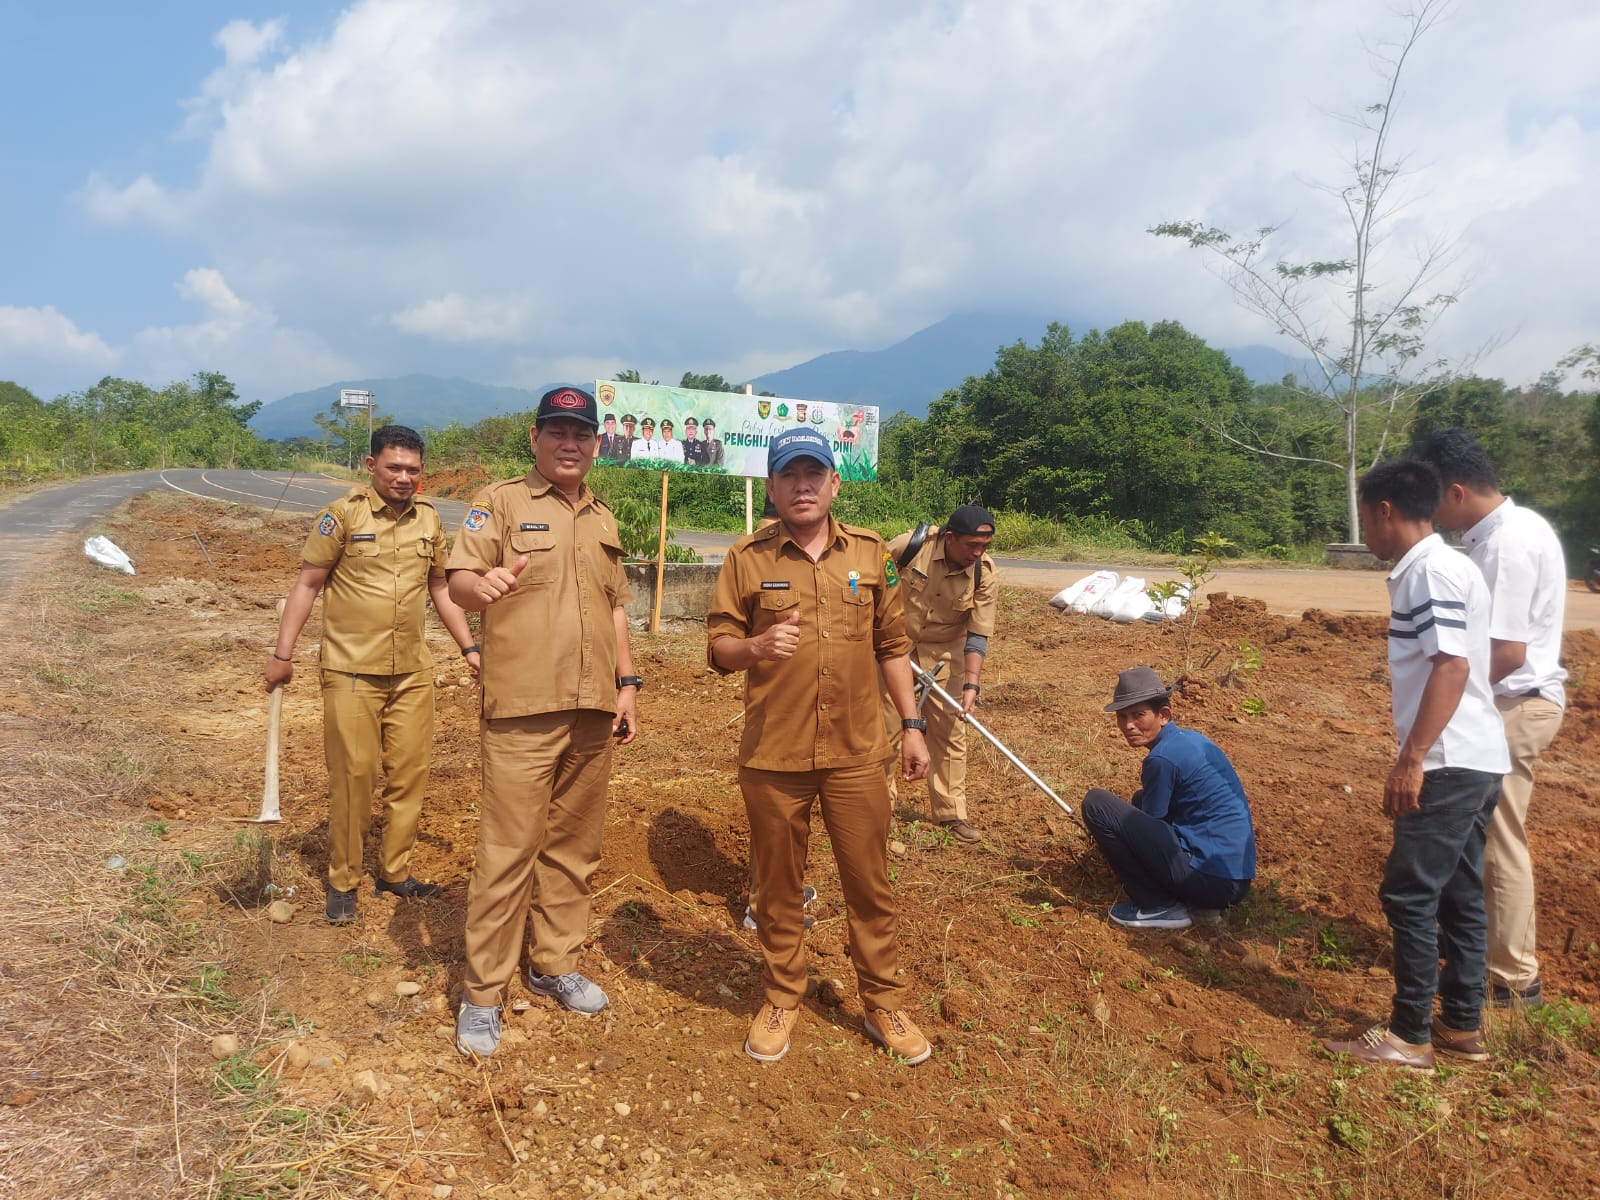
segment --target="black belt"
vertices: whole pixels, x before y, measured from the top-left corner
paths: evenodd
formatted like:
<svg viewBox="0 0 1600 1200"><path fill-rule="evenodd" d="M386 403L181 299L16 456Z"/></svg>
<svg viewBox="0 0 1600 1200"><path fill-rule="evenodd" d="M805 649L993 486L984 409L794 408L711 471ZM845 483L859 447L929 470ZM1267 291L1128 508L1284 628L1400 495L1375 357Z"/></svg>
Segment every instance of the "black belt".
<svg viewBox="0 0 1600 1200"><path fill-rule="evenodd" d="M1542 693L1540 689L1535 688L1520 694L1514 698L1518 699L1533 698L1542 698Z"/></svg>

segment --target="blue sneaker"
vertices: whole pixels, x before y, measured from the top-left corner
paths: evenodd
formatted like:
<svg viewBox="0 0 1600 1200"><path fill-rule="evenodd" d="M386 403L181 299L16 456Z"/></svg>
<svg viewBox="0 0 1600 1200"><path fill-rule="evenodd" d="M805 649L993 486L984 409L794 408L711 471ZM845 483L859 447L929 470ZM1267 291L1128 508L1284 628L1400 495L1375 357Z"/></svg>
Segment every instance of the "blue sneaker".
<svg viewBox="0 0 1600 1200"><path fill-rule="evenodd" d="M580 973L574 972L558 976L539 975L530 967L524 971L524 983L528 990L535 995L553 998L570 1011L591 1015L600 1012L609 1006L609 999L602 989Z"/></svg>
<svg viewBox="0 0 1600 1200"><path fill-rule="evenodd" d="M1192 924L1191 918L1184 904L1175 903L1167 906L1145 910L1128 900L1113 905L1109 912L1110 921L1126 927L1177 930L1188 929Z"/></svg>

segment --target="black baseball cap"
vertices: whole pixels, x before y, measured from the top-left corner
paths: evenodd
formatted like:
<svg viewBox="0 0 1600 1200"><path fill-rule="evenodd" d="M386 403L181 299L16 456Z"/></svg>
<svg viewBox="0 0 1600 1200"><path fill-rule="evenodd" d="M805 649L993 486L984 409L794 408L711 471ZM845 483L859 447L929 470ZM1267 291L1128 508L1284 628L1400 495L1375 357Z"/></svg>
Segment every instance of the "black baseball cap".
<svg viewBox="0 0 1600 1200"><path fill-rule="evenodd" d="M599 429L598 407L595 397L583 389L567 386L550 389L541 398L537 410L535 423L536 427L551 419L566 418L580 422L594 429Z"/></svg>
<svg viewBox="0 0 1600 1200"><path fill-rule="evenodd" d="M991 535L995 533L995 519L989 511L981 506L968 504L961 506L954 510L945 526L947 531L962 535Z"/></svg>

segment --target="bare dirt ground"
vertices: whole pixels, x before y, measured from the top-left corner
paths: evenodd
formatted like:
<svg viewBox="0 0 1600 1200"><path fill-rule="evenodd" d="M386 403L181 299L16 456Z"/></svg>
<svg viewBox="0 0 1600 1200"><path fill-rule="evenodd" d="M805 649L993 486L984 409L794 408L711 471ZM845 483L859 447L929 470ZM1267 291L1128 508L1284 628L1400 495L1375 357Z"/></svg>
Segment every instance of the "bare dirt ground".
<svg viewBox="0 0 1600 1200"><path fill-rule="evenodd" d="M646 689L640 743L619 753L585 968L613 997L604 1017L582 1019L520 992L501 1052L481 1071L456 1056L450 1036L475 819L477 700L442 629L432 631L441 672L433 780L414 871L450 885L441 901L406 904L362 890L357 924L336 930L321 922L326 806L312 623L284 709L282 826L257 826L266 705L258 677L304 531L303 520L154 495L135 501L104 526L140 566L132 579L87 564L75 544L39 558L9 599L0 674L0 1191L9 1196L640 1196L1594 1196L1600 1187L1600 1042L1589 1019L1600 998L1600 635L1580 629L1566 641L1573 703L1540 778L1531 823L1541 888L1540 943L1546 991L1570 1001L1494 1021L1495 1063L1404 1077L1338 1066L1315 1043L1387 1012L1389 940L1375 891L1389 836L1378 805L1391 754L1383 618L1312 611L1287 620L1257 601L1216 596L1195 634L1196 679L1177 703L1178 718L1217 739L1240 769L1257 817L1261 879L1221 928L1143 936L1105 923L1116 888L1080 830L984 746L974 755L973 814L987 841L964 850L904 807L890 855L902 903L902 958L935 1058L912 1070L875 1051L862 1035L835 874L819 822L809 878L821 894L810 945L817 986L784 1062L763 1068L739 1052L758 995L756 941L740 927L748 845L733 768L741 685L705 670L702 628L634 635ZM1178 630L1055 615L1041 593L1007 588L981 711L990 726L1073 803L1088 786L1133 787L1139 762L1099 710L1119 668L1146 662L1175 677L1186 657ZM286 924L268 917L273 898L295 908Z"/></svg>

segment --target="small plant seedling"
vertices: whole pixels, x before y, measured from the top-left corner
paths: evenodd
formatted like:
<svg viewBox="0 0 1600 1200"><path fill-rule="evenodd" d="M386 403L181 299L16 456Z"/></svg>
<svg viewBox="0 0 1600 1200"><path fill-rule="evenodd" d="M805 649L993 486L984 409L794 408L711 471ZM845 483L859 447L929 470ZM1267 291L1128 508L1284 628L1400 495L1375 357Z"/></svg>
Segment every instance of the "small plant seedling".
<svg viewBox="0 0 1600 1200"><path fill-rule="evenodd" d="M1356 947L1353 938L1341 933L1332 922L1324 925L1319 932L1317 946L1311 956L1311 963L1318 968L1336 970L1348 970L1352 964L1351 955Z"/></svg>

